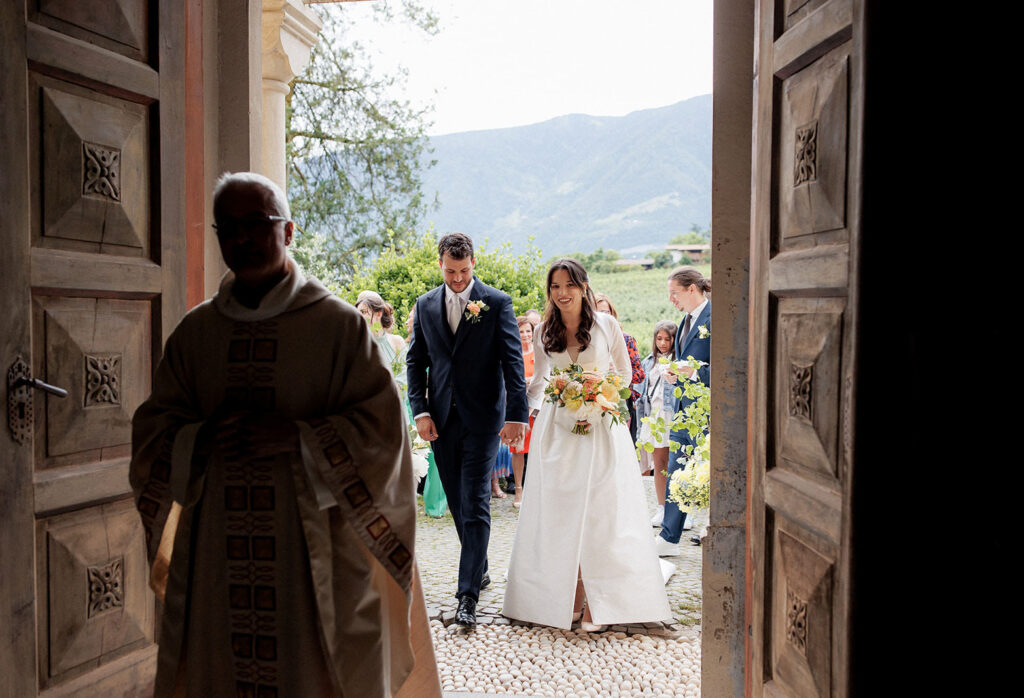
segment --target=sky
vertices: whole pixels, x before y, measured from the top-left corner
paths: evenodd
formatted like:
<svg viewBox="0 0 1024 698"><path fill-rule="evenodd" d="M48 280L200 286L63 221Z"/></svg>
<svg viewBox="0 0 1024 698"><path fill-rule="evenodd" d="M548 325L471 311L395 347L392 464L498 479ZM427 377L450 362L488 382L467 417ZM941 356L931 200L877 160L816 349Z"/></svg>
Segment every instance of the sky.
<svg viewBox="0 0 1024 698"><path fill-rule="evenodd" d="M399 64L409 71L404 94L415 104L436 104L430 135L532 124L571 112L614 117L641 109L663 106L712 91L712 0L421 0L440 17L440 30L433 38L397 22L382 24L373 21L371 2L344 3L342 10L356 21L352 31L375 53L374 63L389 71Z"/></svg>

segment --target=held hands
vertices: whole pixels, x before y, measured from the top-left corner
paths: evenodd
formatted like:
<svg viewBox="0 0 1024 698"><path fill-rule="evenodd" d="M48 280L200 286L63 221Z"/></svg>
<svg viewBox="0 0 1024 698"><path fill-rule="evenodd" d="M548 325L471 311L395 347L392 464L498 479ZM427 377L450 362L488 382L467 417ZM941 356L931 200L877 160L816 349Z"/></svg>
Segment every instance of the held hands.
<svg viewBox="0 0 1024 698"><path fill-rule="evenodd" d="M501 442L510 445L515 445L517 442L525 439L526 429L526 425L521 423L507 423L502 428L499 434Z"/></svg>
<svg viewBox="0 0 1024 698"><path fill-rule="evenodd" d="M429 415L425 415L415 419L416 427L419 435L424 441L431 442L438 438L437 430L433 421Z"/></svg>

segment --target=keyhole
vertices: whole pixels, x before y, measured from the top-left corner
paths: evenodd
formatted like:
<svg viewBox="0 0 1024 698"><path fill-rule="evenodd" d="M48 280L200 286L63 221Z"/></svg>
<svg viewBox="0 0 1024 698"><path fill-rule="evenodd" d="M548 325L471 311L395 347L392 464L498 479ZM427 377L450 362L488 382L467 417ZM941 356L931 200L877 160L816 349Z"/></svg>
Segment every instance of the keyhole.
<svg viewBox="0 0 1024 698"><path fill-rule="evenodd" d="M25 403L18 403L18 419L25 419Z"/></svg>

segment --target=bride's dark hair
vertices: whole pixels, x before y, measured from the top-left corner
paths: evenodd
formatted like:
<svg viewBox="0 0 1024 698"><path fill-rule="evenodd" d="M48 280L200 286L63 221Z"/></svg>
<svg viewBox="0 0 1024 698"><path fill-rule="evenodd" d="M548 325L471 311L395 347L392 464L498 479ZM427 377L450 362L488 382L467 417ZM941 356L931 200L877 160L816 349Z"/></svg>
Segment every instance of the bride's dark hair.
<svg viewBox="0 0 1024 698"><path fill-rule="evenodd" d="M549 354L565 351L568 343L565 326L559 310L551 297L551 287L553 274L559 269L567 272L573 284L584 292L581 307L581 320L575 336L580 345L581 351L588 347L591 339L590 331L596 320L596 305L594 294L589 285L589 278L585 269L579 262L571 258L562 258L553 263L549 269L546 284L547 301L543 322L544 327L542 336L544 349Z"/></svg>

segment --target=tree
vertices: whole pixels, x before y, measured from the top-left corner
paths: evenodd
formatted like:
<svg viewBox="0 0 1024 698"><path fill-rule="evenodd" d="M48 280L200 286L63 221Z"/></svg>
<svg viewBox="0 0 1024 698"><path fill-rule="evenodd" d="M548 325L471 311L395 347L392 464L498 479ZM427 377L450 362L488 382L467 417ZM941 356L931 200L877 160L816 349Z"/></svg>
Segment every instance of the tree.
<svg viewBox="0 0 1024 698"><path fill-rule="evenodd" d="M430 150L425 131L431 107L415 106L395 96L406 78L405 70L386 76L372 66L367 49L346 36L347 19L345 7L334 5L316 8L324 20L324 31L312 51L308 68L293 80L286 104L286 128L289 193L292 215L299 229L293 253L300 264L323 281L337 284L348 278L386 246L400 246L414 236L414 230L434 202L422 192L421 169ZM404 21L430 35L437 33L437 17L413 0L401 0L397 9ZM379 21L395 21L396 3L375 3L374 16Z"/></svg>
<svg viewBox="0 0 1024 698"><path fill-rule="evenodd" d="M672 255L667 251L663 250L654 253L652 256L654 268L661 269L669 268L672 264Z"/></svg>
<svg viewBox="0 0 1024 698"><path fill-rule="evenodd" d="M703 230L698 224L691 224L691 228L688 232L675 235L670 239L668 244L705 244L710 242L711 237L711 233L710 229Z"/></svg>

